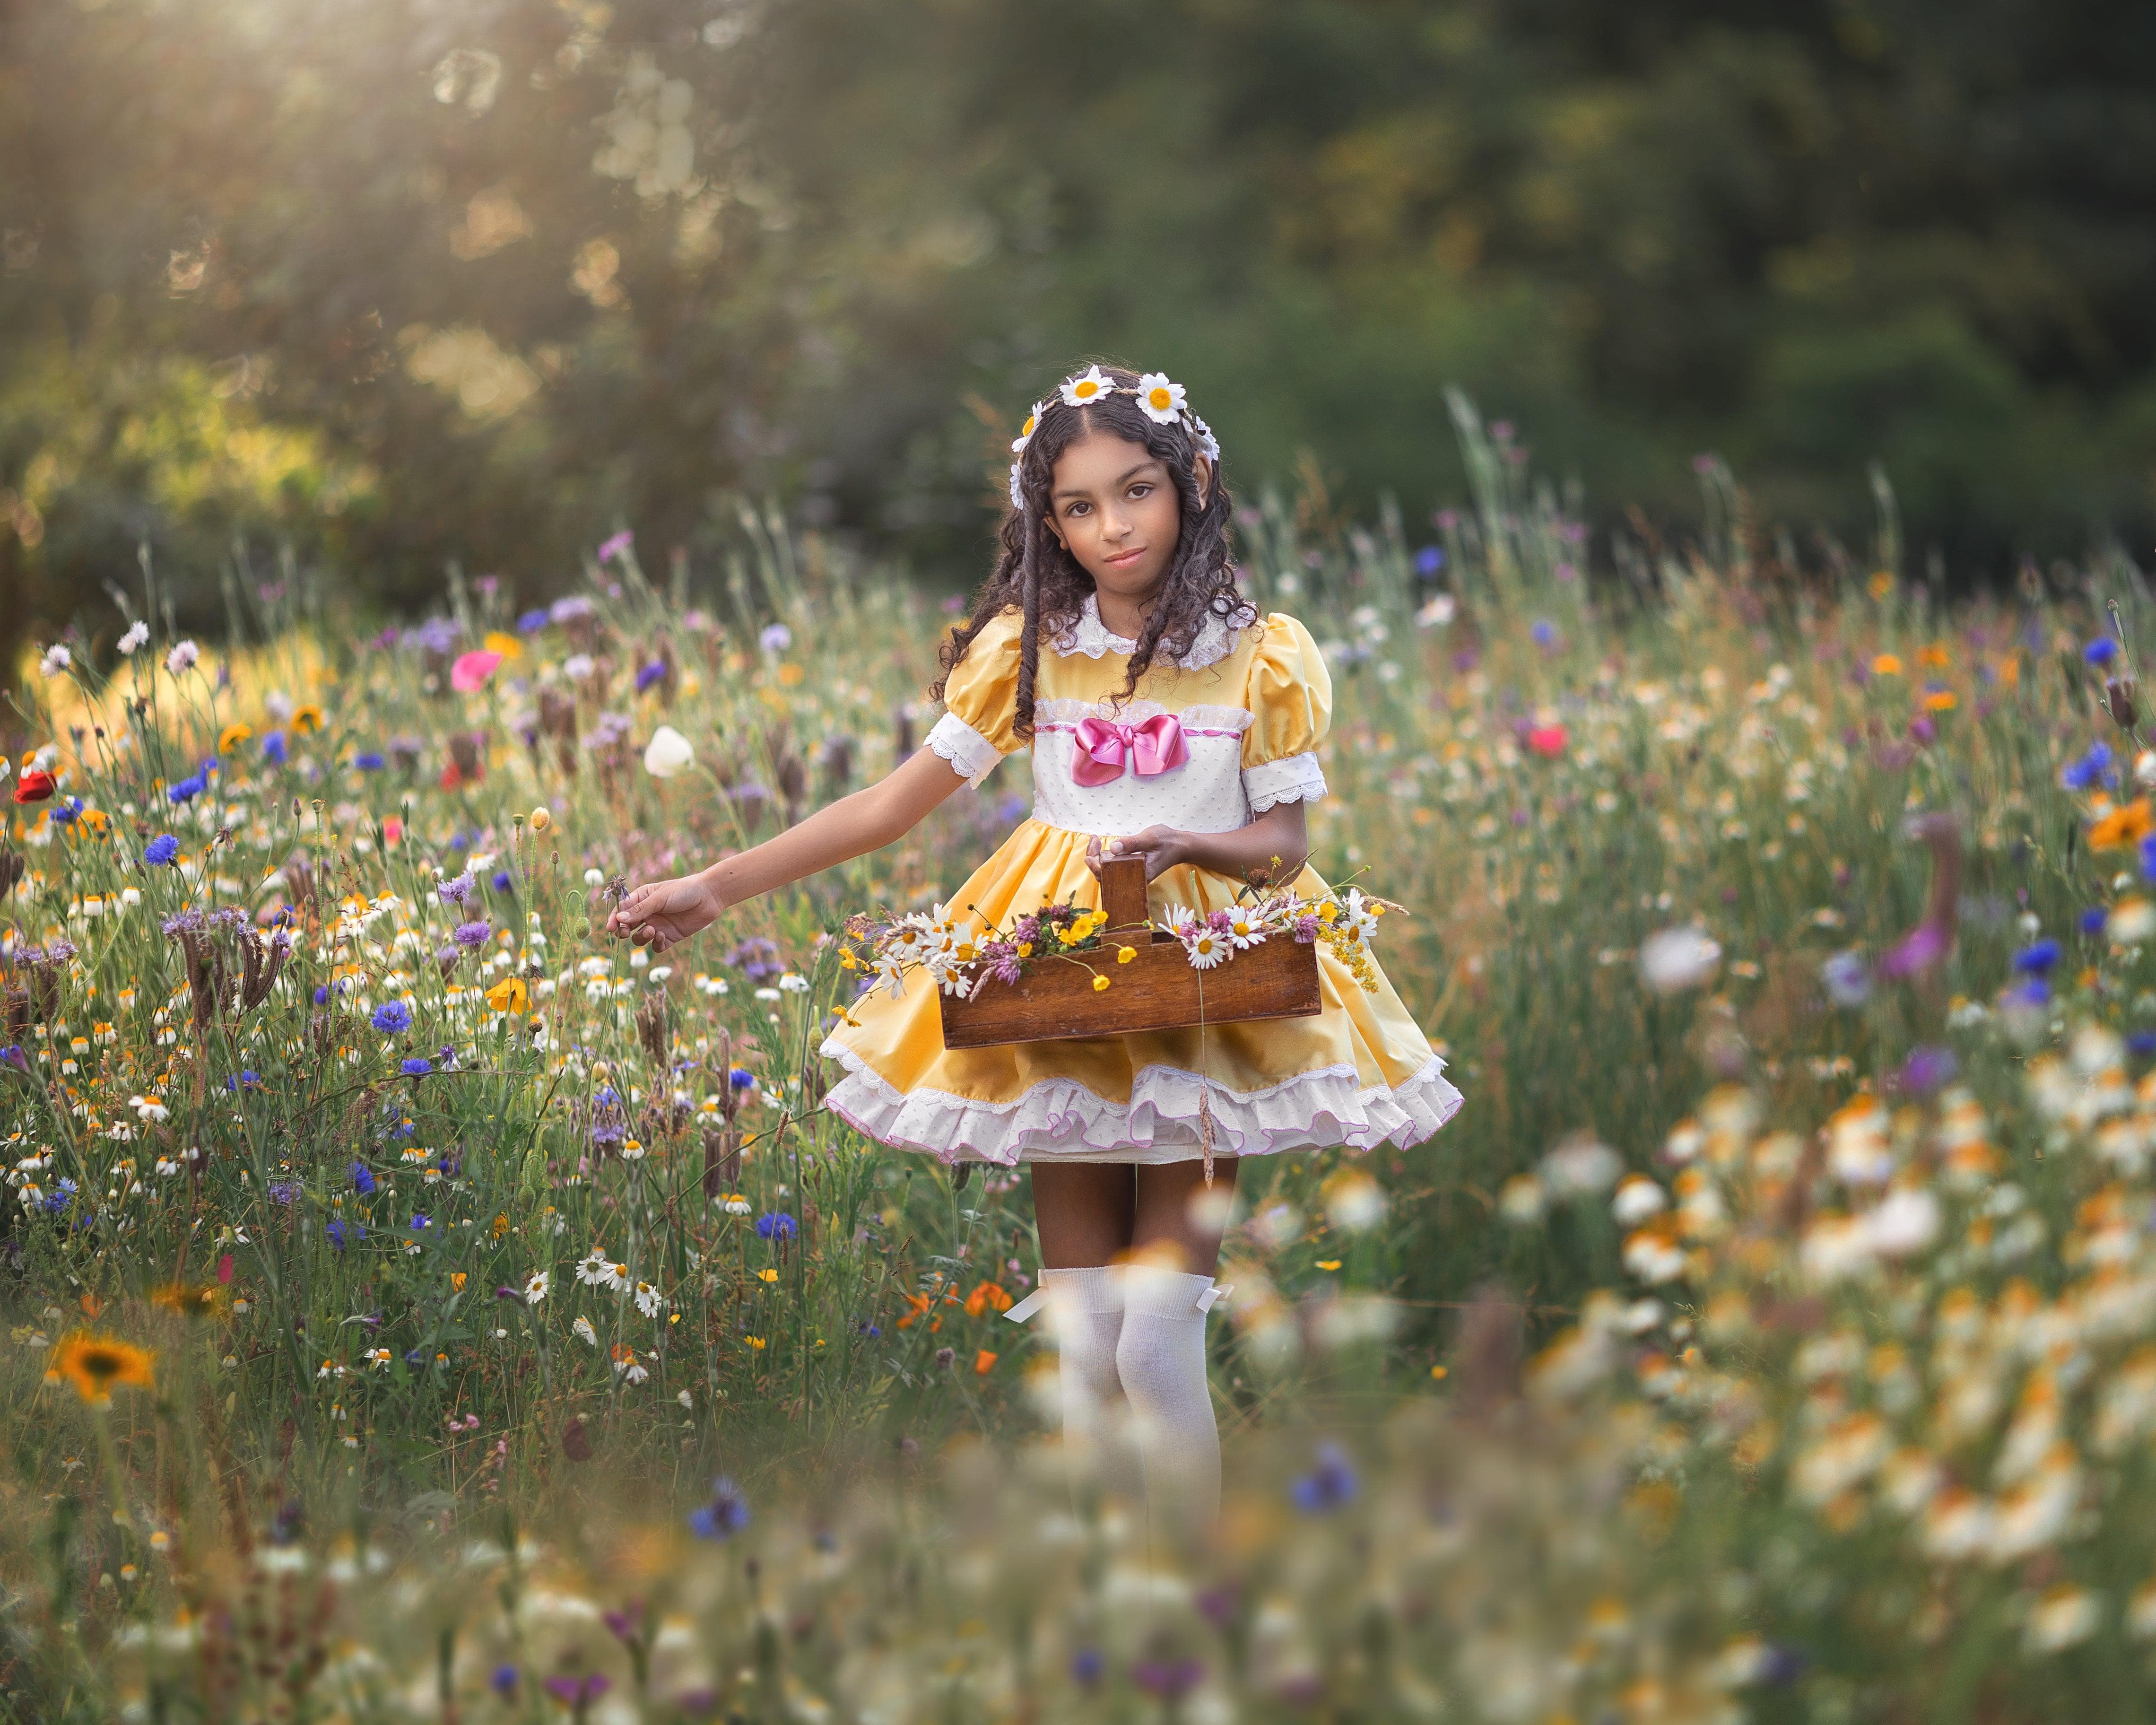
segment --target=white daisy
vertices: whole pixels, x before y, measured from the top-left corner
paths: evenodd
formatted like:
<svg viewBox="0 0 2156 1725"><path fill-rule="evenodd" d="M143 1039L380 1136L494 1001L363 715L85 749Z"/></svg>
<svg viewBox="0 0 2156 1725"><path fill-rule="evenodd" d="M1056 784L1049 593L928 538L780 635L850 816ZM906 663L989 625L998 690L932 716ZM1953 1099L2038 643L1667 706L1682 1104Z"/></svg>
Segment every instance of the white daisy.
<svg viewBox="0 0 2156 1725"><path fill-rule="evenodd" d="M588 1286L606 1286L610 1279L610 1263L601 1249L596 1246L574 1267L578 1281Z"/></svg>
<svg viewBox="0 0 2156 1725"><path fill-rule="evenodd" d="M1116 392L1116 386L1114 380L1104 375L1096 363L1081 376L1066 380L1060 387L1061 398L1065 403L1074 407L1081 407L1099 401Z"/></svg>
<svg viewBox="0 0 2156 1725"><path fill-rule="evenodd" d="M1265 941L1265 932L1254 915L1247 911L1240 909L1234 913L1229 931L1229 938L1236 950L1245 950Z"/></svg>
<svg viewBox="0 0 2156 1725"><path fill-rule="evenodd" d="M722 1207L724 1213L730 1215L744 1216L751 1214L752 1208L746 1198L739 1194L730 1194L725 1199Z"/></svg>
<svg viewBox="0 0 2156 1725"><path fill-rule="evenodd" d="M626 1263L609 1263L605 1269L603 1285L610 1287L619 1294L628 1293L631 1285Z"/></svg>
<svg viewBox="0 0 2156 1725"><path fill-rule="evenodd" d="M1218 463L1221 454L1220 446L1204 421L1193 409L1188 415L1199 453L1210 461Z"/></svg>
<svg viewBox="0 0 2156 1725"><path fill-rule="evenodd" d="M1138 401L1142 412L1156 424L1172 424L1187 408L1184 387L1173 382L1163 372L1143 373L1138 384Z"/></svg>
<svg viewBox="0 0 2156 1725"><path fill-rule="evenodd" d="M1228 957L1229 948L1229 940L1207 925L1198 925L1188 931L1182 939L1192 968L1201 970L1214 968Z"/></svg>
<svg viewBox="0 0 2156 1725"><path fill-rule="evenodd" d="M1039 424L1040 418L1045 403L1036 402L1032 407L1027 418L1022 425L1019 434L1013 442L1010 447L1014 454L1022 453Z"/></svg>
<svg viewBox="0 0 2156 1725"><path fill-rule="evenodd" d="M536 1271L528 1278L523 1291L526 1306L535 1306L544 1300L548 1291L551 1276L547 1271Z"/></svg>
<svg viewBox="0 0 2156 1725"><path fill-rule="evenodd" d="M639 1311L646 1317L654 1317L665 1303L655 1287L647 1281L639 1281L635 1286L634 1300Z"/></svg>
<svg viewBox="0 0 2156 1725"><path fill-rule="evenodd" d="M1012 507L1015 510L1023 511L1024 506L1020 480L1020 462L1014 460L1011 465L1009 475L1009 490Z"/></svg>
<svg viewBox="0 0 2156 1725"><path fill-rule="evenodd" d="M598 1348L599 1340L596 1331L587 1317L580 1316L574 1320L571 1327L572 1333L593 1348Z"/></svg>

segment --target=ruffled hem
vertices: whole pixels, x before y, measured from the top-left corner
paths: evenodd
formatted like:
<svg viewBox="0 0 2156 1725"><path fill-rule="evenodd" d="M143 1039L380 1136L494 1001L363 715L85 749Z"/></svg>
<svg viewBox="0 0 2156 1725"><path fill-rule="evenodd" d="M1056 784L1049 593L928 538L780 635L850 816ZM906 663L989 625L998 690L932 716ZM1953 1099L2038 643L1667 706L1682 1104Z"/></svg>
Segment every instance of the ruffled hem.
<svg viewBox="0 0 2156 1725"><path fill-rule="evenodd" d="M1304 752L1242 769L1242 785L1252 814L1263 814L1281 802L1318 801L1327 795L1327 787L1317 755Z"/></svg>
<svg viewBox="0 0 2156 1725"><path fill-rule="evenodd" d="M853 1050L832 1039L820 1052L844 1064L848 1075L828 1093L827 1104L848 1124L887 1145L934 1155L942 1162L981 1161L1008 1167L1030 1161L1156 1163L1199 1159L1199 1096L1208 1091L1218 1156L1252 1156L1340 1147L1365 1152L1385 1142L1402 1148L1432 1137L1458 1111L1465 1098L1443 1076L1445 1061L1435 1055L1402 1086L1358 1087L1352 1065L1306 1071L1261 1091L1240 1094L1181 1068L1157 1065L1140 1069L1127 1105L1110 1101L1068 1077L1043 1081L1011 1102L988 1102L927 1088L901 1092Z"/></svg>

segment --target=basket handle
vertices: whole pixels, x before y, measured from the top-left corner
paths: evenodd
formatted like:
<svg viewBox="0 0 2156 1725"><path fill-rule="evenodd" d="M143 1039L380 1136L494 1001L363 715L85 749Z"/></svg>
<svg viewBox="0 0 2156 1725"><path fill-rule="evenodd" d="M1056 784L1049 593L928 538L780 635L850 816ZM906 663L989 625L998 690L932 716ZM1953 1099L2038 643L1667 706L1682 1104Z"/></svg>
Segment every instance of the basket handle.
<svg viewBox="0 0 2156 1725"><path fill-rule="evenodd" d="M1101 863L1101 906L1107 915L1107 926L1112 929L1140 926L1147 921L1146 866L1142 857L1118 857Z"/></svg>

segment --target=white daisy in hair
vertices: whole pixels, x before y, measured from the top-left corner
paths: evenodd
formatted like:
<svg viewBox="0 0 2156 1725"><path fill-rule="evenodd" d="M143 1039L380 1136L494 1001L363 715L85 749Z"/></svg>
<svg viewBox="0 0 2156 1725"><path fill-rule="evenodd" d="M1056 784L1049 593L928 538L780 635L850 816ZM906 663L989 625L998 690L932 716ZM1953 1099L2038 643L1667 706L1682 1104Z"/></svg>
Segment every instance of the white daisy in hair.
<svg viewBox="0 0 2156 1725"><path fill-rule="evenodd" d="M1184 387L1172 381L1164 373L1151 372L1142 375L1137 391L1140 409L1154 423L1163 424L1173 424L1187 408Z"/></svg>
<svg viewBox="0 0 2156 1725"><path fill-rule="evenodd" d="M1022 454L1037 428L1045 403L1036 402L1031 408L1018 436L1010 445L1013 454ZM1014 463L1014 472L1017 465Z"/></svg>
<svg viewBox="0 0 2156 1725"><path fill-rule="evenodd" d="M1198 452L1210 461L1218 463L1221 454L1219 444L1202 418L1193 410L1188 415L1194 435Z"/></svg>
<svg viewBox="0 0 2156 1725"><path fill-rule="evenodd" d="M1116 386L1113 379L1102 373L1098 365L1095 363L1081 377L1065 380L1060 387L1061 398L1066 404L1075 407L1083 407L1116 393Z"/></svg>
<svg viewBox="0 0 2156 1725"><path fill-rule="evenodd" d="M1021 464L1018 461L1014 461L1010 467L1009 477L1009 487L1011 503L1013 508L1022 511L1024 506L1020 481Z"/></svg>

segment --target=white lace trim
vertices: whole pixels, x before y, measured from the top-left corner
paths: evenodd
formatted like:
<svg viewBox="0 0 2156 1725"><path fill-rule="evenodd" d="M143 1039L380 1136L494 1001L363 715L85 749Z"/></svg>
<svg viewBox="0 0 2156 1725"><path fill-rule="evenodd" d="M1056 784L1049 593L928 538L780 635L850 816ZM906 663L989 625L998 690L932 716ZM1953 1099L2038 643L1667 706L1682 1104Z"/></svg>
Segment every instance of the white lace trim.
<svg viewBox="0 0 2156 1725"><path fill-rule="evenodd" d="M1343 1146L1363 1152L1385 1142L1402 1148L1434 1136L1456 1112L1465 1099L1443 1075L1445 1061L1436 1055L1401 1086L1358 1087L1353 1064L1317 1068L1258 1091L1240 1094L1183 1069L1155 1064L1138 1071L1127 1106L1101 1098L1072 1077L1044 1079L1011 1102L988 1102L927 1088L901 1092L835 1038L823 1044L822 1055L843 1062L848 1075L828 1093L828 1105L852 1127L891 1146L931 1153L947 1163L973 1159L1008 1166L1034 1160L1161 1163L1199 1158L1199 1096L1208 1091L1218 1155L1258 1155Z"/></svg>
<svg viewBox="0 0 2156 1725"><path fill-rule="evenodd" d="M1327 793L1327 787L1318 760L1314 753L1304 752L1243 769L1242 785L1253 814L1262 814L1281 802L1322 800Z"/></svg>
<svg viewBox="0 0 2156 1725"><path fill-rule="evenodd" d="M1139 700L1120 707L1109 699L1095 701L1065 698L1036 701L1036 723L1075 724L1089 717L1107 718L1120 723L1139 724L1170 710L1158 701ZM1255 715L1245 708L1201 703L1176 710L1176 716L1185 730L1222 731L1240 735L1255 722Z"/></svg>
<svg viewBox="0 0 2156 1725"><path fill-rule="evenodd" d="M925 746L950 763L953 769L972 786L978 788L1003 757L992 742L957 715L947 712L937 720L925 739Z"/></svg>
<svg viewBox="0 0 2156 1725"><path fill-rule="evenodd" d="M1083 655L1097 660L1111 653L1127 655L1135 651L1137 641L1111 633L1100 617L1096 594L1087 594L1076 624L1050 644L1062 656ZM1180 669L1199 670L1229 657L1235 649L1240 629L1230 626L1228 620L1216 613L1209 614L1187 653L1173 661Z"/></svg>

